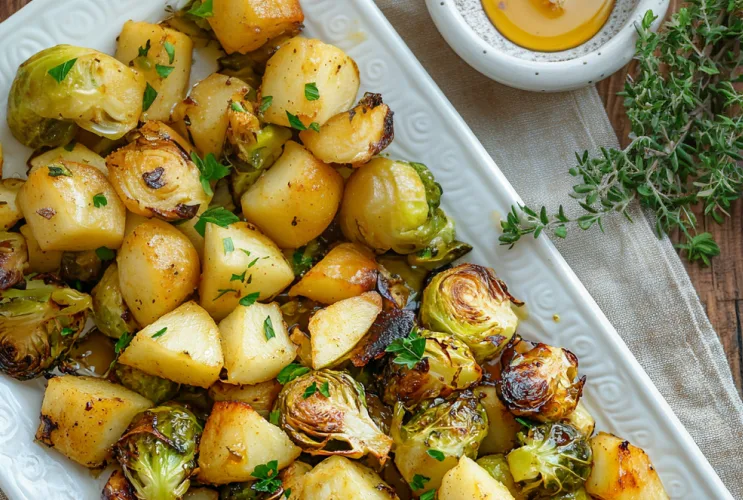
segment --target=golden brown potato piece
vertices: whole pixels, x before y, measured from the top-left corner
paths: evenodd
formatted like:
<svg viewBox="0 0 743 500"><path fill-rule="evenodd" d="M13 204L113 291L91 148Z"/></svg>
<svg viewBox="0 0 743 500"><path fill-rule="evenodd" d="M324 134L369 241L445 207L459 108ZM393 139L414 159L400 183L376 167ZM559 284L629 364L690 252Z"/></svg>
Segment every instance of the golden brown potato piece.
<svg viewBox="0 0 743 500"><path fill-rule="evenodd" d="M43 166L62 160L77 163L87 164L95 167L101 171L104 175L108 176L108 170L104 159L98 154L79 142L76 142L71 149L69 145L52 149L32 158L27 162L31 170Z"/></svg>
<svg viewBox="0 0 743 500"><path fill-rule="evenodd" d="M354 243L342 243L334 248L319 262L306 273L289 291L289 296L303 296L320 303L329 304L376 289L378 267L372 252L365 247Z"/></svg>
<svg viewBox="0 0 743 500"><path fill-rule="evenodd" d="M18 194L17 202L39 246L46 251L51 250L74 251L94 250L100 247L116 249L121 246L124 234L126 212L123 204L103 173L91 165L62 161L33 170Z"/></svg>
<svg viewBox="0 0 743 500"><path fill-rule="evenodd" d="M26 182L20 179L8 178L0 181L0 229L6 230L11 228L19 221L23 218L23 214L17 204L16 198L18 193Z"/></svg>
<svg viewBox="0 0 743 500"><path fill-rule="evenodd" d="M315 157L326 163L350 164L355 167L359 167L369 161L388 146L394 138L393 121L393 113L387 105L383 103L381 95L377 94L367 93L357 106L350 110L336 115L331 118L321 127L319 133L312 130L302 131L299 135L306 148L310 150Z"/></svg>
<svg viewBox="0 0 743 500"><path fill-rule="evenodd" d="M214 484L223 484L254 479L251 475L257 465L261 465L273 460L277 460L279 470L287 467L300 455L301 449L294 445L283 430L269 423L248 404L240 402L216 402L206 424L201 438L199 460L199 481Z"/></svg>
<svg viewBox="0 0 743 500"><path fill-rule="evenodd" d="M216 324L206 311L197 304L191 301L166 314L137 333L129 345L119 358L120 363L131 366L147 373L180 383L206 388L210 387L218 378L223 365L223 359L219 331Z"/></svg>
<svg viewBox="0 0 743 500"><path fill-rule="evenodd" d="M96 378L67 375L49 379L41 409L40 424L36 433L37 440L55 449L72 460L86 467L98 467L104 464L109 456L112 448L137 413L153 406L152 402L132 391L102 379Z"/></svg>
<svg viewBox="0 0 743 500"><path fill-rule="evenodd" d="M601 432L590 440L593 453L593 469L585 485L586 490L592 497L602 500L642 500L646 499L661 500L669 498L658 475L646 453L628 442L613 435Z"/></svg>
<svg viewBox="0 0 743 500"><path fill-rule="evenodd" d="M292 140L285 144L283 153L276 162L241 198L243 213L248 221L254 224L281 248L297 248L304 245L321 234L331 223L339 207L343 191L343 177L330 166L316 159L304 148Z"/></svg>
<svg viewBox="0 0 743 500"><path fill-rule="evenodd" d="M139 224L125 239L117 258L122 296L139 324L145 326L177 307L190 296L198 285L200 276L200 266L198 254L188 238L170 224L154 219Z"/></svg>
<svg viewBox="0 0 743 500"><path fill-rule="evenodd" d="M190 157L192 147L171 128L159 122L147 122L137 133L133 142L109 155L106 160L109 169L111 182L128 209L132 212L147 217L157 217L167 221L186 219L190 219L196 215L201 205L208 205L211 199L206 193L201 183L199 170Z"/></svg>
<svg viewBox="0 0 743 500"><path fill-rule="evenodd" d="M215 401L237 401L247 403L263 417L268 418L274 403L282 387L280 383L274 379L268 381L251 385L235 385L226 383L219 381L209 388L209 396Z"/></svg>
<svg viewBox="0 0 743 500"><path fill-rule="evenodd" d="M462 456L457 466L451 469L445 474L438 492L438 499L443 500L514 500L509 490L501 483L492 477L488 472L466 456Z"/></svg>
<svg viewBox="0 0 743 500"><path fill-rule="evenodd" d="M128 21L124 25L119 37L115 56L119 61L132 67L144 75L147 81L158 95L141 117L141 121L152 120L169 121L172 108L185 97L190 77L193 43L190 37L178 31L155 24L140 22ZM142 50L146 51L146 55L139 55Z"/></svg>
<svg viewBox="0 0 743 500"><path fill-rule="evenodd" d="M20 228L20 232L26 240L29 260L29 272L38 273L43 273L54 272L60 269L61 262L63 251L45 251L40 248L29 226L26 224Z"/></svg>
<svg viewBox="0 0 743 500"><path fill-rule="evenodd" d="M188 98L176 106L173 112L173 120L182 123L194 145L202 155L214 154L217 158L221 157L229 123L228 109L232 100L239 102L251 89L249 85L237 78L215 73L197 83L193 88Z"/></svg>
<svg viewBox="0 0 743 500"><path fill-rule="evenodd" d="M383 481L381 477L371 469L353 460L339 456L333 456L325 459L302 477L301 500L351 499L358 500L388 500L399 499L393 489Z"/></svg>
<svg viewBox="0 0 743 500"><path fill-rule="evenodd" d="M208 21L225 51L229 54L239 52L244 54L258 49L270 39L286 33L295 33L300 31L304 17L299 0L216 0L213 4L213 16L209 17Z"/></svg>
<svg viewBox="0 0 743 500"><path fill-rule="evenodd" d="M520 425L498 397L496 392L496 388L492 386L481 386L476 388L475 392L481 399L481 403L485 409L488 417L488 432L485 438L480 445L479 451L481 455L496 454L506 454L518 445L516 434L522 429L521 423Z"/></svg>
<svg viewBox="0 0 743 500"><path fill-rule="evenodd" d="M357 97L360 82L357 64L339 48L314 39L295 37L283 45L268 61L262 83L261 92L263 97L272 96L272 105L264 112L264 120L278 125L291 126L287 113L297 116L307 128L313 122L322 126L333 116L351 108ZM306 99L305 84L316 84L319 98L313 100Z"/></svg>

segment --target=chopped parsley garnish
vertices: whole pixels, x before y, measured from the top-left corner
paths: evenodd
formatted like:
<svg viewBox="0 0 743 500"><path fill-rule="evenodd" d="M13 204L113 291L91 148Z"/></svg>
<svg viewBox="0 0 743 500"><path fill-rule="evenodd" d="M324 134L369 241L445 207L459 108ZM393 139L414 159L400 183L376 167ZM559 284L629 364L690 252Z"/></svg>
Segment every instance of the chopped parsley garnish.
<svg viewBox="0 0 743 500"><path fill-rule="evenodd" d="M239 218L233 213L222 207L212 207L204 212L199 218L198 222L194 225L194 229L203 237L205 235L206 223L212 223L221 227L227 227L232 224L239 221Z"/></svg>
<svg viewBox="0 0 743 500"><path fill-rule="evenodd" d="M51 177L68 176L72 176L71 171L63 165L58 164L48 166L48 175Z"/></svg>
<svg viewBox="0 0 743 500"><path fill-rule="evenodd" d="M72 152L74 149L77 143L77 141L73 140L68 143L68 144L64 146L64 149L69 152Z"/></svg>
<svg viewBox="0 0 743 500"><path fill-rule="evenodd" d="M288 118L290 126L295 129L301 131L303 131L307 129L307 128L297 116L292 114L288 111L286 111L286 114Z"/></svg>
<svg viewBox="0 0 743 500"><path fill-rule="evenodd" d="M326 381L320 386L319 391L322 395L326 397L330 397L330 393L329 382Z"/></svg>
<svg viewBox="0 0 743 500"><path fill-rule="evenodd" d="M146 87L143 98L142 111L145 112L149 109L157 97L159 93L147 82Z"/></svg>
<svg viewBox="0 0 743 500"><path fill-rule="evenodd" d="M207 195L212 196L213 192L211 185L211 180L218 180L224 178L229 174L230 170L229 166L224 165L217 160L213 153L207 154L203 160L193 151L191 155L192 160L199 170L200 172L200 180L204 191Z"/></svg>
<svg viewBox="0 0 743 500"><path fill-rule="evenodd" d="M94 251L98 257L102 261L107 261L115 259L115 251L106 247L100 247Z"/></svg>
<svg viewBox="0 0 743 500"><path fill-rule="evenodd" d="M223 239L223 246L225 255L230 253L234 251L234 245L233 241L231 237L228 237Z"/></svg>
<svg viewBox="0 0 743 500"><path fill-rule="evenodd" d="M280 372L277 377L278 382L284 385L290 382L298 377L310 372L310 368L301 365L297 363L292 363L287 366L283 368Z"/></svg>
<svg viewBox="0 0 743 500"><path fill-rule="evenodd" d="M54 78L57 83L61 83L66 77L76 62L78 58L74 58L63 63L57 66L50 69L47 73Z"/></svg>
<svg viewBox="0 0 743 500"><path fill-rule="evenodd" d="M148 39L144 47L139 46L138 52L138 56L141 57L147 57L151 48L151 41L152 40Z"/></svg>
<svg viewBox="0 0 743 500"><path fill-rule="evenodd" d="M274 410L270 412L269 419L270 423L274 425L279 425L280 411L278 410Z"/></svg>
<svg viewBox="0 0 743 500"><path fill-rule="evenodd" d="M239 291L235 289L218 289L218 293L217 297L216 297L212 300L215 301L219 299L226 294L231 292L238 293L239 293Z"/></svg>
<svg viewBox="0 0 743 500"><path fill-rule="evenodd" d="M245 280L246 275L247 271L244 271L243 273L239 275L235 274L232 274L230 281L237 281L244 282Z"/></svg>
<svg viewBox="0 0 743 500"><path fill-rule="evenodd" d="M393 363L406 366L409 369L413 369L417 363L423 359L423 355L425 351L426 339L419 336L417 328L413 328L407 337L395 340L384 351L396 354Z"/></svg>
<svg viewBox="0 0 743 500"><path fill-rule="evenodd" d="M282 483L278 476L278 460L273 460L268 463L256 466L251 475L259 480L252 484L251 488L260 492L275 493L281 489Z"/></svg>
<svg viewBox="0 0 743 500"><path fill-rule="evenodd" d="M319 91L317 87L315 82L305 84L304 90L305 98L309 101L313 101L318 100L320 96Z"/></svg>
<svg viewBox="0 0 743 500"><path fill-rule="evenodd" d="M255 303L258 299L260 295L260 292L253 292L244 297L240 299L239 303L243 306L249 306Z"/></svg>
<svg viewBox="0 0 743 500"><path fill-rule="evenodd" d="M93 196L93 201L95 208L99 208L107 206L107 200L106 196L102 193L99 193Z"/></svg>
<svg viewBox="0 0 743 500"><path fill-rule="evenodd" d="M443 461L445 458L445 454L442 452L438 450L432 449L427 449L427 454L438 461Z"/></svg>
<svg viewBox="0 0 743 500"><path fill-rule="evenodd" d="M316 393L318 389L317 386L316 382L312 382L305 390L304 395L303 393L303 398L306 399L310 397Z"/></svg>
<svg viewBox="0 0 743 500"><path fill-rule="evenodd" d="M419 496L419 500L434 500L436 496L436 490L430 490L423 493Z"/></svg>
<svg viewBox="0 0 743 500"><path fill-rule="evenodd" d="M169 64L173 64L175 57L175 49L174 45L170 42L165 40L164 44L164 48L169 57Z"/></svg>
<svg viewBox="0 0 743 500"><path fill-rule="evenodd" d="M257 261L261 259L258 257L257 256L254 260L249 263L248 268L252 268L257 262Z"/></svg>
<svg viewBox="0 0 743 500"><path fill-rule="evenodd" d="M61 330L61 336L67 336L75 333L77 331L71 328L66 327Z"/></svg>
<svg viewBox="0 0 743 500"><path fill-rule="evenodd" d="M130 343L134 336L128 333L123 333L114 346L114 350L117 355L125 349Z"/></svg>
<svg viewBox="0 0 743 500"><path fill-rule="evenodd" d="M168 328L166 327L163 328L154 334L153 334L151 338L158 338L162 336L167 332Z"/></svg>
<svg viewBox="0 0 743 500"><path fill-rule="evenodd" d="M158 64L155 66L157 74L163 79L168 78L168 77L172 72L175 68L172 66L167 66Z"/></svg>
<svg viewBox="0 0 743 500"><path fill-rule="evenodd" d="M269 315L265 320L263 326L265 336L267 341L272 339L275 338L275 334L271 318Z"/></svg>
<svg viewBox="0 0 743 500"><path fill-rule="evenodd" d="M188 12L188 14L198 17L203 18L213 17L213 0L205 0L201 2L196 2L192 8Z"/></svg>
<svg viewBox="0 0 743 500"><path fill-rule="evenodd" d="M246 111L240 102L233 101L230 106L232 110L237 112L246 113Z"/></svg>
<svg viewBox="0 0 743 500"><path fill-rule="evenodd" d="M419 490L424 488L426 483L430 482L430 478L419 474L415 474L411 483L409 484L414 491Z"/></svg>
<svg viewBox="0 0 743 500"><path fill-rule="evenodd" d="M319 132L320 130L320 125L316 122L312 122L309 126L308 128L316 132Z"/></svg>
<svg viewBox="0 0 743 500"><path fill-rule="evenodd" d="M261 99L261 103L259 109L259 113L263 113L272 105L273 97L271 96L263 96Z"/></svg>

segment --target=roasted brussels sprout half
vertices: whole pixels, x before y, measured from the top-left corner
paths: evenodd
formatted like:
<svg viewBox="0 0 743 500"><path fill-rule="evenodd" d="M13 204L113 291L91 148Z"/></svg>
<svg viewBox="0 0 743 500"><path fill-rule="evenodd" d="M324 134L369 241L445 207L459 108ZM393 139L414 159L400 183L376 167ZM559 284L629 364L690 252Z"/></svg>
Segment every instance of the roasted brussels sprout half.
<svg viewBox="0 0 743 500"><path fill-rule="evenodd" d="M24 272L28 267L29 263L27 242L21 234L2 231L0 231L0 290L6 290L14 286L23 281Z"/></svg>
<svg viewBox="0 0 743 500"><path fill-rule="evenodd" d="M429 482L424 485L426 489L437 489L445 473L457 464L461 456L465 455L472 459L476 458L480 444L487 434L488 426L487 415L477 396L470 391L463 391L446 398L438 398L424 401L408 413L402 403L396 404L391 427L391 435L394 441L395 451L395 464L404 478L410 483L419 474L429 478Z"/></svg>
<svg viewBox="0 0 743 500"><path fill-rule="evenodd" d="M208 205L211 198L211 190L208 196L202 183L200 170L194 162L190 145L174 131L160 122L148 122L133 134L133 142L109 155L106 159L111 183L130 212L149 217L156 217L169 221L194 218L202 204Z"/></svg>
<svg viewBox="0 0 743 500"><path fill-rule="evenodd" d="M64 355L70 350L82 331L91 305L90 296L67 287L51 275L38 275L26 278L25 290L11 289L0 292L0 371L16 379L25 380L39 376L42 372L50 368Z"/></svg>
<svg viewBox="0 0 743 500"><path fill-rule="evenodd" d="M132 334L137 331L139 327L122 296L119 284L119 276L117 263L113 263L105 271L100 281L91 291L93 310L93 318L99 330L107 336L118 339L123 334Z"/></svg>
<svg viewBox="0 0 743 500"><path fill-rule="evenodd" d="M384 399L387 404L394 405L398 400L408 405L427 399L449 396L452 392L469 388L479 382L482 376L482 371L466 344L454 337L439 333L425 330L420 332L420 336L426 339L425 351L421 360L412 369L390 360L387 366L384 377L385 383Z"/></svg>
<svg viewBox="0 0 743 500"><path fill-rule="evenodd" d="M103 272L103 263L95 250L87 250L89 251L71 252L64 252L62 256L60 270L60 277L65 281L69 283L74 283L78 281L84 283L93 283L98 282Z"/></svg>
<svg viewBox="0 0 743 500"><path fill-rule="evenodd" d="M383 433L374 422L368 412L364 388L349 375L343 372L324 369L305 374L286 384L280 393L275 406L280 412L280 425L293 441L306 452L313 455L342 455L351 458L359 458L369 453L384 464L392 444L392 439Z"/></svg>
<svg viewBox="0 0 743 500"><path fill-rule="evenodd" d="M136 127L141 111L146 82L143 76L112 57L95 50L67 45L58 45L41 51L30 58L19 67L8 97L8 124L14 136L23 144L34 149L61 146L71 142L79 127L110 139L118 139Z"/></svg>
<svg viewBox="0 0 743 500"><path fill-rule="evenodd" d="M468 344L479 364L494 357L503 349L514 334L518 323L518 318L512 309L512 304L521 305L508 291L505 283L498 279L492 269L473 264L463 264L436 274L423 292L420 314L423 326L432 330L451 334Z"/></svg>
<svg viewBox="0 0 743 500"><path fill-rule="evenodd" d="M347 181L344 197L340 210L340 222L343 233L349 240L364 244L381 254L389 250L406 255L429 248L431 257L447 251L448 245L459 245L453 240L454 232L453 223L439 207L442 191L425 165L378 157L354 172ZM437 266L447 263L446 259L439 259Z"/></svg>
<svg viewBox="0 0 743 500"><path fill-rule="evenodd" d="M574 354L565 349L540 343L532 343L515 336L501 355L501 378L498 384L499 395L512 414L543 422L551 422L565 419L575 410L580 398L586 377L578 378L578 361Z"/></svg>
<svg viewBox="0 0 743 500"><path fill-rule="evenodd" d="M237 114L238 116L245 113L236 113L230 108L231 119L227 134L227 141L225 147L225 154L234 168L231 173L231 184L233 197L238 204L241 197L257 180L264 170L268 169L282 153L283 146L292 136L291 131L287 128L275 125L267 125L257 130L251 130L251 126L245 126L240 134L241 129L233 125L232 115Z"/></svg>
<svg viewBox="0 0 743 500"><path fill-rule="evenodd" d="M493 455L488 455L478 459L476 463L488 472L491 476L502 484L508 489L515 500L526 500L522 494L520 488L515 482L511 474L506 457L501 454L495 454Z"/></svg>
<svg viewBox="0 0 743 500"><path fill-rule="evenodd" d="M163 378L148 374L136 368L116 362L111 372L111 377L113 381L143 396L156 404L172 399L179 392L179 384Z"/></svg>
<svg viewBox="0 0 743 500"><path fill-rule="evenodd" d="M135 416L127 430L114 447L114 454L122 467L127 478L133 484L137 497L149 500L175 500L181 498L190 486L190 478L196 467L196 456L202 428L197 419L189 410L178 406L160 406L142 412Z"/></svg>
<svg viewBox="0 0 743 500"><path fill-rule="evenodd" d="M545 494L553 495L576 491L582 487L590 474L592 465L592 450L588 439L570 425L559 423L552 423L532 427L518 435L521 446L511 451L506 457L513 479L521 484L524 494Z"/></svg>

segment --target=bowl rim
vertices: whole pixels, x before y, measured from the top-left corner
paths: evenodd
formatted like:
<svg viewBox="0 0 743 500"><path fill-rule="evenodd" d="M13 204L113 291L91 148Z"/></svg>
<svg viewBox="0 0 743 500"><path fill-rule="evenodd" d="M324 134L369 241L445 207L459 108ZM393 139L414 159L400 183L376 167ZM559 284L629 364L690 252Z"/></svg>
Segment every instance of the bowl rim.
<svg viewBox="0 0 743 500"><path fill-rule="evenodd" d="M636 36L635 24L641 21L647 11L652 10L657 17L650 28L655 32L662 23L671 0L640 0L623 28L607 42L593 51L578 57L561 61L528 61L500 51L481 38L470 26L452 0L426 0L427 8L439 32L456 53L477 71L498 82L516 88L538 92L551 92L572 90L587 86L608 77L629 63L634 56Z"/></svg>

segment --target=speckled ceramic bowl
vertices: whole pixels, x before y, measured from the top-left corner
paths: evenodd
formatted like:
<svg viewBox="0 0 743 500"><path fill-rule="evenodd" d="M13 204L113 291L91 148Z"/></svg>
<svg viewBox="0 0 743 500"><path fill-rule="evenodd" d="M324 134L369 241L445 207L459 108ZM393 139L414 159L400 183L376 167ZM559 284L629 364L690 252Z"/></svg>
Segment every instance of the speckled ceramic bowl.
<svg viewBox="0 0 743 500"><path fill-rule="evenodd" d="M548 53L529 50L514 44L501 35L492 24L481 5L481 0L426 0L428 9L441 34L456 52L473 67L485 75L506 85L527 90L545 92L571 90L592 84L611 75L629 62L634 54L636 36L635 23L639 22L648 10L652 10L657 17L652 29L657 29L668 8L669 0L615 0L615 7L603 28L592 38L583 44L570 50Z"/></svg>

